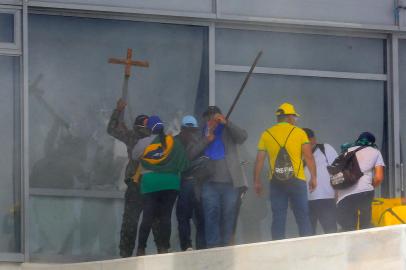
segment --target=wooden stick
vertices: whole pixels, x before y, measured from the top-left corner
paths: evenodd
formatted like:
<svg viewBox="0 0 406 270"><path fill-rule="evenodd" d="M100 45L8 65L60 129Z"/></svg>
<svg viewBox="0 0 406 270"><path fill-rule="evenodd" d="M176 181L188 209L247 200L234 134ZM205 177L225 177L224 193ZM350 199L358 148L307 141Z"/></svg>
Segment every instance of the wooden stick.
<svg viewBox="0 0 406 270"><path fill-rule="evenodd" d="M262 51L260 51L256 57L249 71L246 76L244 81L239 91L230 108L226 116L227 121L228 120L230 116L244 89L257 63L262 54Z"/></svg>

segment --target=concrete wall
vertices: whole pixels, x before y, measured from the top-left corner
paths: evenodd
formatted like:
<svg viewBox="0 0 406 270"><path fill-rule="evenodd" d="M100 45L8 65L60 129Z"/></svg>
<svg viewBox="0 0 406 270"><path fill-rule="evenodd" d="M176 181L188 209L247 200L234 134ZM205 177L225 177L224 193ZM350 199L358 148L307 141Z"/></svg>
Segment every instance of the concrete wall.
<svg viewBox="0 0 406 270"><path fill-rule="evenodd" d="M253 269L258 270L267 269L281 269L288 270L292 269L333 270L348 270L377 269L381 270L406 269L406 225L402 225L361 231L293 239L244 245L225 248L150 256L142 257L85 263L58 265L34 264L21 264L21 270L112 270L174 269L178 270L203 269L219 270L228 269ZM1 264L0 269L3 269Z"/></svg>

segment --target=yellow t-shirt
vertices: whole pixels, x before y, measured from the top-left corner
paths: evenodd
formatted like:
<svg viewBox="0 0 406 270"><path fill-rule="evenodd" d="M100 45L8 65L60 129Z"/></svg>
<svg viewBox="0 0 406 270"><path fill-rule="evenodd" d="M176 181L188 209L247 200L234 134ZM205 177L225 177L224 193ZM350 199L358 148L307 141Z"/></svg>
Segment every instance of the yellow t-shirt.
<svg viewBox="0 0 406 270"><path fill-rule="evenodd" d="M283 146L285 143L287 137L293 128L295 128L290 135L286 144L285 147L291 159L295 174L296 178L306 181L305 180L304 166L302 158L302 145L310 142L306 133L300 128L285 122L281 122L273 126L266 131L263 132L258 143L258 150L262 151L266 151L268 154L268 159L270 167L269 176L271 180L273 173L273 169L280 147L279 145ZM269 131L272 135L272 136L268 133ZM275 138L277 141L276 143Z"/></svg>

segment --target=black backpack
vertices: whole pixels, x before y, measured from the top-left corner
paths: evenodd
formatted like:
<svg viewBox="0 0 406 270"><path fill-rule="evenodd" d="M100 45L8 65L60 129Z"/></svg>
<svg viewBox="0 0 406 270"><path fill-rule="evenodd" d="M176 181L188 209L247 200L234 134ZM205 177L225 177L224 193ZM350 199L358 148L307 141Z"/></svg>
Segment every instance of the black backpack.
<svg viewBox="0 0 406 270"><path fill-rule="evenodd" d="M295 127L293 127L291 131L289 133L283 145L280 145L279 143L271 133L267 130L267 131L279 146L280 148L275 161L273 173L272 178L275 178L276 180L285 181L294 178L295 174L294 173L294 168L290 157L285 147L288 140Z"/></svg>
<svg viewBox="0 0 406 270"><path fill-rule="evenodd" d="M357 152L367 147L368 146L363 146L351 151L346 151L342 153L333 161L332 165L326 167L330 175L330 183L333 188L337 190L347 188L357 183L359 179L363 176L363 174L360 169L358 161L356 157L356 152Z"/></svg>

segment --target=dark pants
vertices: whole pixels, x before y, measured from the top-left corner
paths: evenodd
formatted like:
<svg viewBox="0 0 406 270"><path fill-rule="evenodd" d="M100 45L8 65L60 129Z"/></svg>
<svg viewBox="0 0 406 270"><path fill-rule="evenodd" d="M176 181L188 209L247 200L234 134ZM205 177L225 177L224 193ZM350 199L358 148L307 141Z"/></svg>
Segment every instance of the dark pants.
<svg viewBox="0 0 406 270"><path fill-rule="evenodd" d="M290 179L285 181L272 180L270 183L270 196L272 215L271 235L273 240L285 239L287 211L288 207L288 203L289 201L298 226L300 236L307 236L312 235L312 229L309 218L308 202L306 181L296 179Z"/></svg>
<svg viewBox="0 0 406 270"><path fill-rule="evenodd" d="M314 235L316 233L317 223L318 221L322 228L324 233L333 233L337 232L336 210L336 206L335 199L320 199L316 200L309 200L309 215Z"/></svg>
<svg viewBox="0 0 406 270"><path fill-rule="evenodd" d="M343 231L347 231L356 230L358 222L359 220L359 228L362 229L371 228L371 205L374 195L374 191L369 191L356 194L350 195L341 200L337 205L337 216L338 222L342 228Z"/></svg>
<svg viewBox="0 0 406 270"><path fill-rule="evenodd" d="M138 249L145 249L150 231L153 223L156 220L158 224L158 239L155 240L158 250L167 251L170 247L171 223L171 218L173 207L177 197L178 191L174 190L165 190L154 192L143 194L144 204L143 218L140 226L139 233Z"/></svg>
<svg viewBox="0 0 406 270"><path fill-rule="evenodd" d="M204 220L203 216L202 207L200 201L196 197L195 189L196 181L193 179L186 179L182 180L176 210L176 214L178 222L178 226L181 249L185 250L192 247L191 235L191 231L190 220L193 219L196 229L196 249L201 249L205 248Z"/></svg>
<svg viewBox="0 0 406 270"><path fill-rule="evenodd" d="M140 192L139 185L135 183L130 179L126 179L127 189L125 193L124 202L124 210L120 235L120 245L119 243L120 255L122 257L128 257L132 256L136 241L138 224L140 215L143 210L143 202L142 195ZM155 241L156 241L158 237L157 230L157 224L155 221L152 226L152 229Z"/></svg>
<svg viewBox="0 0 406 270"><path fill-rule="evenodd" d="M226 246L231 243L232 239L237 212L237 203L239 194L239 190L230 183L219 183L207 181L202 185L202 201L203 207L205 228L206 244L207 248Z"/></svg>
<svg viewBox="0 0 406 270"><path fill-rule="evenodd" d="M135 245L137 234L138 220L143 208L142 197L139 190L139 185L135 183L134 183L130 179L126 180L127 188L125 195L124 206L124 210L120 235L120 245L119 243L120 255L122 257L128 257L132 256Z"/></svg>

